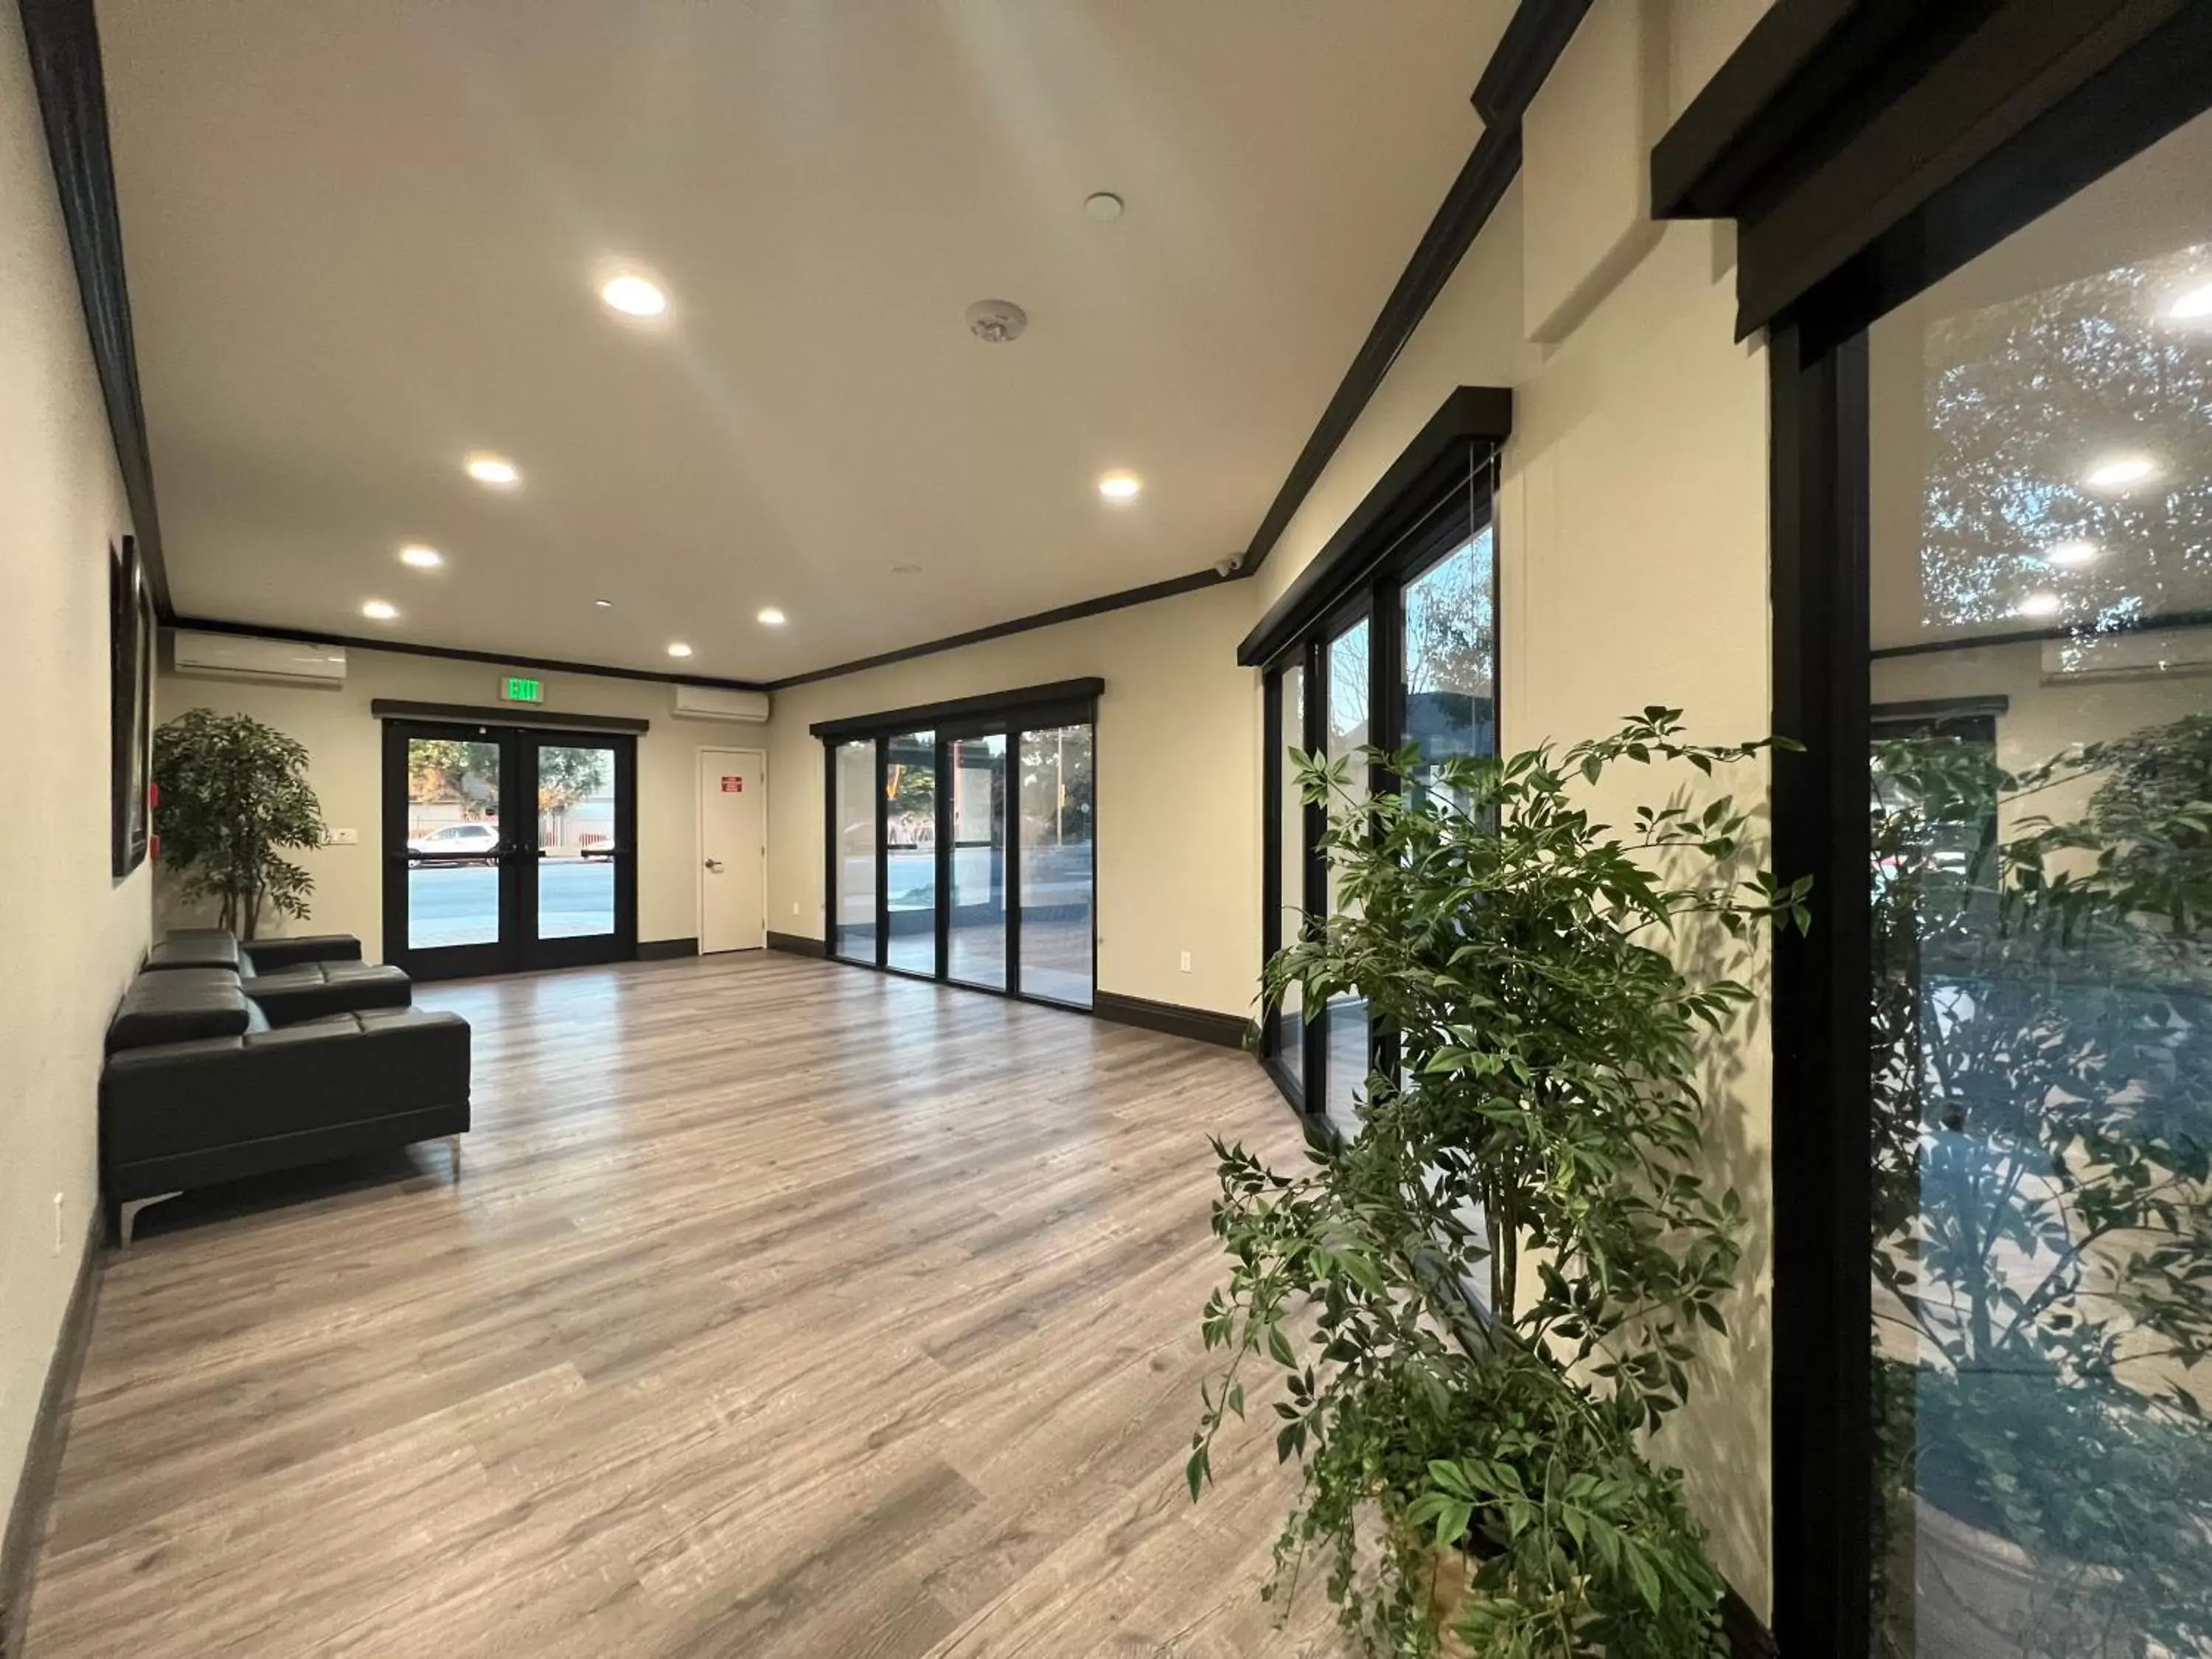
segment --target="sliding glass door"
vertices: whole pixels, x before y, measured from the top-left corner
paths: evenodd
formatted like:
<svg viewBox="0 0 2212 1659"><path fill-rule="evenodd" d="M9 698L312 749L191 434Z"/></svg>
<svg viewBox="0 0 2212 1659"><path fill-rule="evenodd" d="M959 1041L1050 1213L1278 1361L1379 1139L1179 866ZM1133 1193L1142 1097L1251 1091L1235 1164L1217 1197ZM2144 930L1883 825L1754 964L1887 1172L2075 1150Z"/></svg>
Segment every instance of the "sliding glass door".
<svg viewBox="0 0 2212 1659"><path fill-rule="evenodd" d="M1022 990L1030 996L1085 1007L1091 1006L1095 984L1094 731L1087 722L1020 733L1020 876L1018 939Z"/></svg>
<svg viewBox="0 0 2212 1659"><path fill-rule="evenodd" d="M878 819L875 804L879 792L878 745L872 738L836 744L831 752L830 851L833 902L828 919L830 951L839 957L872 964L878 960Z"/></svg>
<svg viewBox="0 0 2212 1659"><path fill-rule="evenodd" d="M1054 701L933 723L879 716L873 732L854 732L849 721L816 728L826 744L829 951L842 961L1085 1009L1092 1005L1096 981L1095 724L1089 696Z"/></svg>
<svg viewBox="0 0 2212 1659"><path fill-rule="evenodd" d="M1006 733L948 738L951 834L949 842L948 977L957 982L992 989L1007 988L1010 957L1007 894Z"/></svg>
<svg viewBox="0 0 2212 1659"><path fill-rule="evenodd" d="M885 965L899 971L933 975L939 972L937 909L938 784L939 775L935 734L923 731L894 735L885 742L883 826Z"/></svg>

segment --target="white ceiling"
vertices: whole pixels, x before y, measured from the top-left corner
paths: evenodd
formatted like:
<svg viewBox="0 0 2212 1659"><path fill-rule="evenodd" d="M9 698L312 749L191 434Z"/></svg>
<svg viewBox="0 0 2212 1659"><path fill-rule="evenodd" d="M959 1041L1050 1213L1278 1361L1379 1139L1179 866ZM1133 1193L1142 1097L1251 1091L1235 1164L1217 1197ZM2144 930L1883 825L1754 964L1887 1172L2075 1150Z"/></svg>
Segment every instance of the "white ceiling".
<svg viewBox="0 0 2212 1659"><path fill-rule="evenodd" d="M1244 546L1480 131L1468 96L1512 8L1504 0L101 0L99 9L137 352L174 602L184 615L365 635L364 599L393 602L398 640L668 670L667 641L688 640L701 675L772 678L1202 568ZM658 331L617 322L597 301L594 276L609 259L634 259L664 282L675 309ZM989 348L966 332L964 307L988 296L1028 308L1027 337ZM524 485L498 495L462 475L470 451L512 457ZM1096 478L1121 467L1146 481L1136 506L1102 503ZM395 561L410 540L444 550L447 567L426 575ZM1088 218L1084 198L1106 189L1128 203L1117 223ZM753 621L770 604L791 617L781 632Z"/></svg>

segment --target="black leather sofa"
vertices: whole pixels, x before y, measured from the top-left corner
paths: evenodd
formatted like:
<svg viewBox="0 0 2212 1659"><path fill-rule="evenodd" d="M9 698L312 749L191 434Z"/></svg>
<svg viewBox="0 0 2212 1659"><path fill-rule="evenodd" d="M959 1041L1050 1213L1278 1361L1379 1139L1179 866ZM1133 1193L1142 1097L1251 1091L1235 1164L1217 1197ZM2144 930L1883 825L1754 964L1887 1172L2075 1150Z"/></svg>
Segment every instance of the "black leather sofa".
<svg viewBox="0 0 2212 1659"><path fill-rule="evenodd" d="M263 939L244 945L225 929L186 929L172 932L149 951L145 969L156 972L222 969L234 973L273 1026L286 1026L334 1013L408 1007L411 1003L411 982L404 971L394 966L362 963L361 941L349 934Z"/></svg>
<svg viewBox="0 0 2212 1659"><path fill-rule="evenodd" d="M169 965L141 971L127 991L109 1028L100 1095L100 1146L103 1195L112 1237L126 1247L139 1209L188 1188L440 1137L451 1137L458 1170L459 1135L470 1128L470 1027L456 1014L379 1006L293 1019L279 1027L234 969Z"/></svg>

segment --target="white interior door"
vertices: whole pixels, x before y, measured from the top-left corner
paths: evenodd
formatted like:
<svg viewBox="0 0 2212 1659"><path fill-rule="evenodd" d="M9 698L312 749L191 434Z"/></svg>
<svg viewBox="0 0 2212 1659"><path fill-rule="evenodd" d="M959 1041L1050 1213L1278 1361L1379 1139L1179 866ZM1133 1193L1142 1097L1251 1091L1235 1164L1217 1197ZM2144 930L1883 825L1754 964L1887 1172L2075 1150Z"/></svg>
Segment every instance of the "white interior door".
<svg viewBox="0 0 2212 1659"><path fill-rule="evenodd" d="M765 757L758 750L702 750L698 760L700 846L702 860L699 950L703 953L764 947L766 942L765 843Z"/></svg>

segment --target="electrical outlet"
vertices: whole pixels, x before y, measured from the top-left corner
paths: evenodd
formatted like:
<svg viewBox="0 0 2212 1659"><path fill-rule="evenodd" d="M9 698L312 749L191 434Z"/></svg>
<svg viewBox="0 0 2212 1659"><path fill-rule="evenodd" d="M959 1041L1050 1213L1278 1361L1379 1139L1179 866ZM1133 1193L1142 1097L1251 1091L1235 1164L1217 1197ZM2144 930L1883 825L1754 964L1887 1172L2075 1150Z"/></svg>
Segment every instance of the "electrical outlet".
<svg viewBox="0 0 2212 1659"><path fill-rule="evenodd" d="M793 901L791 907L793 915L799 915L801 909L800 902Z"/></svg>
<svg viewBox="0 0 2212 1659"><path fill-rule="evenodd" d="M53 1195L53 1211L54 1218L52 1254L60 1255L64 1246L65 1194L57 1191Z"/></svg>
<svg viewBox="0 0 2212 1659"><path fill-rule="evenodd" d="M1183 951L1180 957L1180 970L1187 974L1192 971L1192 961L1191 953L1188 951Z"/></svg>
<svg viewBox="0 0 2212 1659"><path fill-rule="evenodd" d="M358 830L352 828L335 828L329 830L326 844L332 846L354 846L358 844Z"/></svg>

